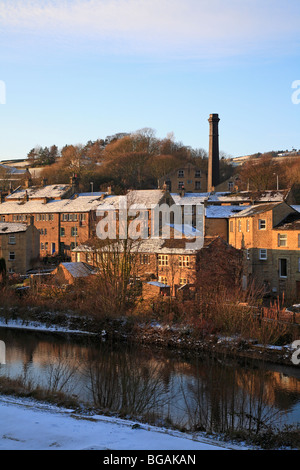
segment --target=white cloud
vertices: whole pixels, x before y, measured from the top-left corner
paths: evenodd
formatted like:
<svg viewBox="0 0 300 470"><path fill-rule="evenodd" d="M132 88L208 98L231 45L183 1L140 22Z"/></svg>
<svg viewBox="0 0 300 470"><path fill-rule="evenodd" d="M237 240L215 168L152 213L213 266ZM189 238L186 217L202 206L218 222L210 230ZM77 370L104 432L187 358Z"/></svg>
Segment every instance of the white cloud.
<svg viewBox="0 0 300 470"><path fill-rule="evenodd" d="M299 5L296 0L134 0L6 0L0 0L0 23L3 29L17 39L24 40L32 35L55 40L75 40L83 44L91 41L101 49L116 50L122 53L131 52L175 53L203 57L213 54L219 56L240 54L244 52L274 49L274 44L283 51L297 33L299 21Z"/></svg>

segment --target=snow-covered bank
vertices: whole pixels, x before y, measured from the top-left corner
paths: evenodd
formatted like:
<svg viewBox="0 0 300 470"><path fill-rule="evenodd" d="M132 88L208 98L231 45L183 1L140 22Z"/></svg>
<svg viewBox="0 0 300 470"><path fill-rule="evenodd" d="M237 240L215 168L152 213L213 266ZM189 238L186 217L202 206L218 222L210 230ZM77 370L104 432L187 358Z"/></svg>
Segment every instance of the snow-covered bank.
<svg viewBox="0 0 300 470"><path fill-rule="evenodd" d="M0 450L119 450L186 450L190 451L209 450L240 450L248 448L219 442L199 435L191 435L174 431L115 418L96 415L91 416L83 415L64 409L26 399L0 396Z"/></svg>

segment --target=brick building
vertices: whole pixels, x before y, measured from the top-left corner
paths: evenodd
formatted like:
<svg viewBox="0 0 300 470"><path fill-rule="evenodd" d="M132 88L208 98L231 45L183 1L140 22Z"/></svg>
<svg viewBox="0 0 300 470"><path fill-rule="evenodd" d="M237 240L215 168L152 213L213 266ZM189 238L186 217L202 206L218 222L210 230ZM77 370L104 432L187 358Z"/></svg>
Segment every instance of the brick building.
<svg viewBox="0 0 300 470"><path fill-rule="evenodd" d="M99 202L105 197L105 193L76 193L74 185L57 185L45 186L41 188L31 187L17 190L5 198L5 201L0 204L0 220L3 222L26 223L30 217L33 217L35 227L39 230L40 236L40 257L61 255L70 256L72 249L79 244L84 242L88 239L95 233L96 221L96 213Z"/></svg>

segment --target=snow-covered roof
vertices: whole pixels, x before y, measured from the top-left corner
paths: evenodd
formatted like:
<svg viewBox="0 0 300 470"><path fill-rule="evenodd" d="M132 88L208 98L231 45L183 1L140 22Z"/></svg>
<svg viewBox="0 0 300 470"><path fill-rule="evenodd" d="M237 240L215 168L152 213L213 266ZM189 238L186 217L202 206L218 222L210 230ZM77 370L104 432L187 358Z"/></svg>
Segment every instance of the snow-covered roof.
<svg viewBox="0 0 300 470"><path fill-rule="evenodd" d="M206 218L227 218L237 214L252 206L238 206L234 205L224 206L210 205L212 206L207 206L205 210L206 212Z"/></svg>
<svg viewBox="0 0 300 470"><path fill-rule="evenodd" d="M0 222L0 234L13 233L21 232L25 232L27 230L28 226L25 224L18 223Z"/></svg>
<svg viewBox="0 0 300 470"><path fill-rule="evenodd" d="M243 203L248 202L252 202L253 200L261 202L283 202L289 190L270 191L255 192L247 191L242 191L238 193L227 192L199 193L185 193L183 197L179 194L171 194L176 204L184 205L185 204L197 204L207 202L207 204L223 203L228 203L232 204L235 202L239 202Z"/></svg>
<svg viewBox="0 0 300 470"><path fill-rule="evenodd" d="M101 192L99 197L98 193L89 196L85 194L83 195L79 194L67 199L51 199L46 202L41 199L29 199L28 201L16 200L17 199L8 200L0 204L0 214L24 214L47 213L72 213L88 212L91 210L96 210L103 196Z"/></svg>
<svg viewBox="0 0 300 470"><path fill-rule="evenodd" d="M263 204L251 205L247 208L240 212L236 214L232 214L231 217L250 217L254 215L268 211L282 203L278 202L276 203L271 203Z"/></svg>
<svg viewBox="0 0 300 470"><path fill-rule="evenodd" d="M155 189L157 190L133 190L128 192L127 195L127 203L131 206L135 204L142 204L149 208L160 203L165 194L164 190Z"/></svg>
<svg viewBox="0 0 300 470"><path fill-rule="evenodd" d="M155 281L151 281L146 283L149 285L156 286L156 287L163 288L168 288L171 286Z"/></svg>
<svg viewBox="0 0 300 470"><path fill-rule="evenodd" d="M94 268L85 263L81 262L64 262L60 264L75 278L86 277L90 275L94 272Z"/></svg>
<svg viewBox="0 0 300 470"><path fill-rule="evenodd" d="M64 184L58 184L54 185L48 185L43 187L39 187L19 188L5 198L8 200L17 199L22 199L26 197L26 196L30 199L42 199L47 198L51 199L60 198L64 196L70 189L70 185Z"/></svg>

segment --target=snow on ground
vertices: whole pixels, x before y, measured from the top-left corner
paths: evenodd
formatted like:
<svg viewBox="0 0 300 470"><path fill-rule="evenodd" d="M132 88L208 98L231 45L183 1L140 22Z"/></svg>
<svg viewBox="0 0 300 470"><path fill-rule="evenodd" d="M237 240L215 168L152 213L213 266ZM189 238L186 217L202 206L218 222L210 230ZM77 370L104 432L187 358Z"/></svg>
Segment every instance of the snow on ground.
<svg viewBox="0 0 300 470"><path fill-rule="evenodd" d="M143 424L138 424L132 421L128 421L116 418L97 415L89 416L76 413L71 410L61 409L51 405L36 402L28 399L0 396L0 450L117 450L174 450L191 451L214 450L240 450L246 448L216 441L198 435L196 436Z"/></svg>

